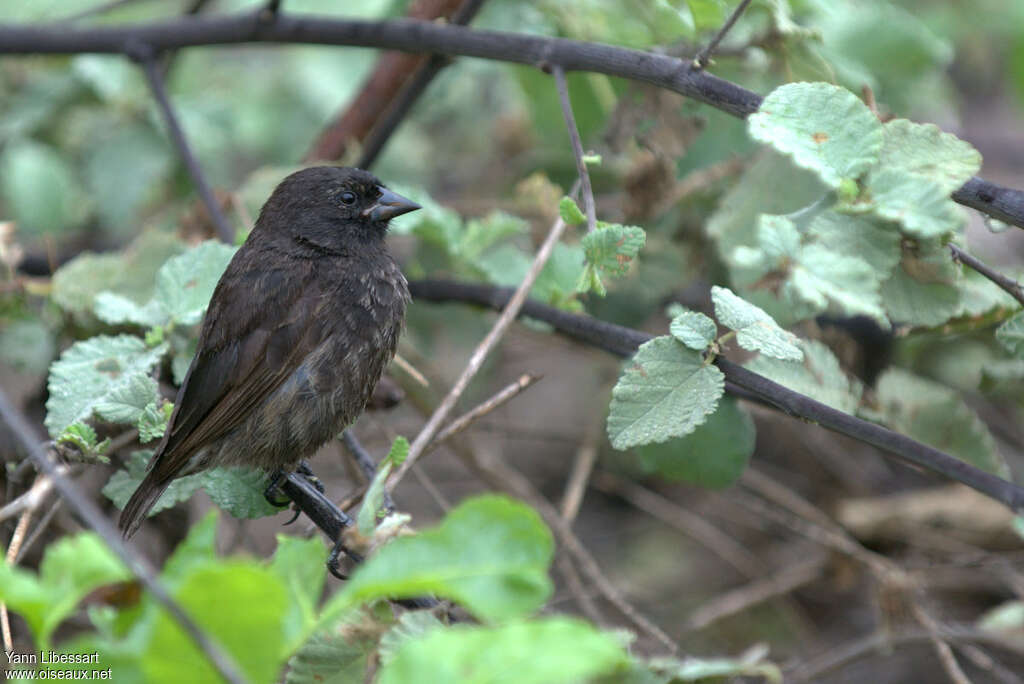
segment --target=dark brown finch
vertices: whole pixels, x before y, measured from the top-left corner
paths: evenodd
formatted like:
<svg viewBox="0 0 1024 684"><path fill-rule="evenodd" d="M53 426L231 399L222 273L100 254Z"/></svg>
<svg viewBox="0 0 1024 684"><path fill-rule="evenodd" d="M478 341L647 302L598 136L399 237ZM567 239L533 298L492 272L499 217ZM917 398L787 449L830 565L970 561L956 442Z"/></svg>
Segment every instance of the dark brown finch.
<svg viewBox="0 0 1024 684"><path fill-rule="evenodd" d="M383 242L390 219L420 207L387 189L369 172L345 167L315 167L291 174L278 186L264 206L248 239L235 255L217 285L201 327L196 355L179 390L166 434L155 451L146 476L121 513L120 526L125 536L131 536L173 479L215 466L246 465L270 470L294 467L357 418L395 350L409 296L406 280Z"/></svg>

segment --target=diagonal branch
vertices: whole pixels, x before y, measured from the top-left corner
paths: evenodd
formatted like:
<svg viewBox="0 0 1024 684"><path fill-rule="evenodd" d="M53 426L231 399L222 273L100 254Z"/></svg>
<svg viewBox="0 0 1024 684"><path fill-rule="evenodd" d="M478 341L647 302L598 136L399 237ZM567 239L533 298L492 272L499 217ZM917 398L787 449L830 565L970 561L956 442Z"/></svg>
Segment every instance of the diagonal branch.
<svg viewBox="0 0 1024 684"><path fill-rule="evenodd" d="M596 218L594 198L590 179L584 158L584 151L569 96L568 87L564 69L560 65L554 64L551 68L558 92L562 111L574 155L581 186L582 198L584 203L587 220L587 227L588 233L594 231L596 227Z"/></svg>
<svg viewBox="0 0 1024 684"><path fill-rule="evenodd" d="M736 386L782 412L872 445L904 462L919 466L960 482L1002 503L1018 514L1024 509L1024 489L934 448L888 429L838 410L791 390L726 359L719 357L714 362L724 374L727 382L727 389ZM527 301L520 314L548 323L560 333L623 357L629 356L642 344L652 339L653 335L581 315L573 314L533 301ZM461 301L500 310L511 297L511 290L492 286L437 280L410 281L410 290L415 298L430 301Z"/></svg>
<svg viewBox="0 0 1024 684"><path fill-rule="evenodd" d="M706 47L701 50L694 58L691 66L691 70L702 70L709 64L711 56L728 32L732 29L736 22L749 5L751 0L742 0Z"/></svg>
<svg viewBox="0 0 1024 684"><path fill-rule="evenodd" d="M13 405L4 391L0 388L0 416L26 450L39 471L50 478L54 486L75 512L99 535L174 619L224 679L234 684L241 684L245 681L233 659L208 637L176 601L171 596L145 560L126 544L118 532L95 504L84 496L40 447L40 443L26 419Z"/></svg>
<svg viewBox="0 0 1024 684"><path fill-rule="evenodd" d="M182 159L210 216L219 238L230 245L234 242L234 230L223 214L206 179L198 162L193 153L168 97L155 54L144 46L135 48L129 55L141 64L153 95L158 105L172 140Z"/></svg>
<svg viewBox="0 0 1024 684"><path fill-rule="evenodd" d="M949 243L949 247L954 259L974 270L998 286L1024 306L1024 289L1019 282L993 269L955 244Z"/></svg>

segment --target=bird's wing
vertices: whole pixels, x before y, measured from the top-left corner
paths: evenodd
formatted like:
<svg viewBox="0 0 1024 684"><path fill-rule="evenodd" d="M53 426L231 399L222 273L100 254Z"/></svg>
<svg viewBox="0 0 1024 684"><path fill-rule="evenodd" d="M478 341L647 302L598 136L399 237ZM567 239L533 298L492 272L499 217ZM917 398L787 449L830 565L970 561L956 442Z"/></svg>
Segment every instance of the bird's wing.
<svg viewBox="0 0 1024 684"><path fill-rule="evenodd" d="M250 412L269 396L300 366L304 358L323 341L325 327L317 314L324 302L323 294L311 267L304 273L251 270L222 280L214 294L199 340L198 351L185 378L163 442L152 467L161 474L174 478L195 452L239 426Z"/></svg>

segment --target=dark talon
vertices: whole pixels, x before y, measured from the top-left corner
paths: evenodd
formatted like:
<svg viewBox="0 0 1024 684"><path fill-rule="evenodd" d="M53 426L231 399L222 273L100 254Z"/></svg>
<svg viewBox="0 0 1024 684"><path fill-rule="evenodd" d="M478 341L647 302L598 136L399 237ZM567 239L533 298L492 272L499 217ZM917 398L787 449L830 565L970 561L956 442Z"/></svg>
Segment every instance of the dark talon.
<svg viewBox="0 0 1024 684"><path fill-rule="evenodd" d="M300 461L295 470L295 472L304 476L321 494L325 493L325 488L323 484L316 475L315 475L306 461Z"/></svg>
<svg viewBox="0 0 1024 684"><path fill-rule="evenodd" d="M342 573L338 568L340 560L343 554L352 559L355 563L359 563L363 561L362 556L353 551L345 548L344 544L339 535L339 540L336 542L331 551L326 562L327 568L334 577L344 580L348 580L348 576Z"/></svg>
<svg viewBox="0 0 1024 684"><path fill-rule="evenodd" d="M271 474L269 482L264 492L265 499L273 506L281 507L288 506L291 502L291 498L285 498L283 501L275 496L281 493L279 489L281 484L287 476L287 472L282 469L278 469Z"/></svg>
<svg viewBox="0 0 1024 684"><path fill-rule="evenodd" d="M298 519L301 514L301 510L295 507L293 517L283 524L282 526L287 526L292 524Z"/></svg>

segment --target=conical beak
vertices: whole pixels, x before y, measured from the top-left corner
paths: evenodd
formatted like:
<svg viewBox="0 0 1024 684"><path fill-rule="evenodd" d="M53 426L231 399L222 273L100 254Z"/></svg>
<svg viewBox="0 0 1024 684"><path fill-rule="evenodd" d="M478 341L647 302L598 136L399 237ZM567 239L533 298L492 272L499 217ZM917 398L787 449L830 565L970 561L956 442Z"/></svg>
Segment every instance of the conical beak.
<svg viewBox="0 0 1024 684"><path fill-rule="evenodd" d="M420 205L382 186L378 186L380 195L375 204L369 207L363 211L363 216L375 221L385 222L396 217L421 208Z"/></svg>

